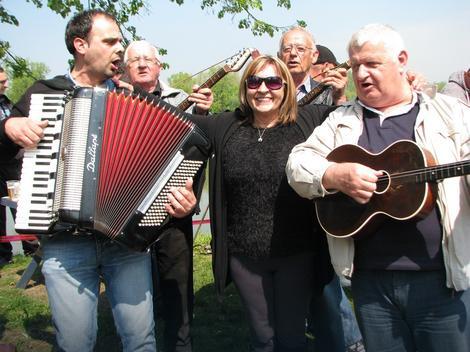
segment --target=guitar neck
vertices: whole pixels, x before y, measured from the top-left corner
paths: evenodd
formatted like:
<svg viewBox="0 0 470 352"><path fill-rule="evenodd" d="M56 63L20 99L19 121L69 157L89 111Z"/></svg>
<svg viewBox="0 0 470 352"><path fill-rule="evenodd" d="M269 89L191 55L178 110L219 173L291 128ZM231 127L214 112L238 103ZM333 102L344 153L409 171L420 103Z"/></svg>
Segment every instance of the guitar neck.
<svg viewBox="0 0 470 352"><path fill-rule="evenodd" d="M470 160L463 161L447 164L439 165L428 167L422 170L414 171L417 183L430 182L434 182L442 179L460 176L470 174Z"/></svg>
<svg viewBox="0 0 470 352"><path fill-rule="evenodd" d="M225 66L217 70L215 74L213 75L207 80L202 84L201 83L200 88L210 88L213 86L221 79L227 74L228 70L226 66ZM194 103L190 101L189 102L189 97L187 97L177 106L180 110L185 111Z"/></svg>

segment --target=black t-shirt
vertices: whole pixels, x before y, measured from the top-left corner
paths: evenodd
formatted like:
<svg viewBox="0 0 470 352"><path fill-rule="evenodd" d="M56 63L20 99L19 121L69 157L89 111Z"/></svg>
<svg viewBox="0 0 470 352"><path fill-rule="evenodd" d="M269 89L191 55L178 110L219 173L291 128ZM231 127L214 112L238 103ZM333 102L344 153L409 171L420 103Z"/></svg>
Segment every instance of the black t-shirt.
<svg viewBox="0 0 470 352"><path fill-rule="evenodd" d="M227 225L229 253L247 256L255 258L281 257L314 250L315 244L315 230L314 205L312 201L300 197L288 184L285 169L288 156L292 148L305 139L297 125L280 125L264 130L255 128L246 123L240 126L226 143L223 153L223 170L227 204ZM257 141L262 134L262 142Z"/></svg>
<svg viewBox="0 0 470 352"><path fill-rule="evenodd" d="M438 270L443 268L443 260L441 244L442 232L437 206L431 211L424 219L416 218L405 221L400 221L389 218L382 222L379 228L372 234L363 239L355 240L356 249L354 263L356 269L401 270ZM373 153L378 153L393 143L399 140L415 140L414 127L419 110L419 106L417 103L409 112L401 115L387 117L380 125L380 118L376 113L364 108L364 129L358 144Z"/></svg>

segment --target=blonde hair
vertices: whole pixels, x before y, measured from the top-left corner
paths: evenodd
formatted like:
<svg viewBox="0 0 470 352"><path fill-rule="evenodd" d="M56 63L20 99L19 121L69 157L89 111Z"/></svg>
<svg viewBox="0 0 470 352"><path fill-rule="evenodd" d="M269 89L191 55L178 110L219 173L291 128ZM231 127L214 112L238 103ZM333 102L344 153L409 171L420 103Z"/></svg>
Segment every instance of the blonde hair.
<svg viewBox="0 0 470 352"><path fill-rule="evenodd" d="M250 63L245 70L241 79L239 93L240 109L247 114L248 121L253 122L253 113L252 109L249 105L246 96L247 93L246 80L249 76L254 75L263 69L266 65L273 65L281 78L285 83L284 88L284 97L281 103L279 112L278 123L283 124L288 124L296 121L297 115L297 111L296 88L290 73L286 65L278 58L271 56L259 56Z"/></svg>

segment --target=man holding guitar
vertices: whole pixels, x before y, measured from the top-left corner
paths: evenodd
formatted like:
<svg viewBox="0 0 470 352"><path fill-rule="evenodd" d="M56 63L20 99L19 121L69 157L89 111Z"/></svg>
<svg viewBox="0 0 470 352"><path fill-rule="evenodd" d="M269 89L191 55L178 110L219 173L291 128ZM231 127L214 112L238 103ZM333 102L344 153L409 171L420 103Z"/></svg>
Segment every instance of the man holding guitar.
<svg viewBox="0 0 470 352"><path fill-rule="evenodd" d="M159 239L152 247L152 274L154 285L154 310L162 309L161 315L165 323L164 334L165 351L172 352L190 352L192 348L190 332L190 323L192 319L193 299L193 236L192 217L189 216L176 221L162 233ZM173 105L177 106L187 99L196 105L189 108L190 112L201 114L207 114L213 102L213 95L210 88L204 88L194 87L194 92L188 96L184 91L170 87L159 78L161 68L157 48L148 42L143 40L131 42L127 47L124 56L127 75L136 92L141 88L147 93L152 94ZM162 303L157 305L158 301Z"/></svg>
<svg viewBox="0 0 470 352"><path fill-rule="evenodd" d="M395 30L383 25L373 24L364 27L352 36L348 48L358 99L334 111L306 142L295 147L290 155L286 170L290 184L299 194L307 198L317 198L317 214L322 225L329 223L324 217L323 199L338 199L334 222L338 224L327 229L330 253L335 271L339 274L352 277L352 290L357 316L367 351L468 351L470 347L470 290L470 238L467 233L470 226L470 178L454 176L470 173L465 164L454 166L459 162L470 158L470 108L455 99L437 94L426 94L412 90L405 74L408 57L402 38ZM436 168L430 168L429 174L425 175L428 154L420 149L427 149L439 165L451 163L443 177L435 177ZM394 215L422 196L406 217ZM366 225L347 229L349 224L358 222ZM411 184L423 184L423 188L406 188ZM387 208L386 203L394 196L396 200ZM346 146L346 144L361 146L361 150ZM409 190L396 197L403 188ZM407 148L415 143L419 148ZM445 178L442 182L436 183L439 178Z"/></svg>

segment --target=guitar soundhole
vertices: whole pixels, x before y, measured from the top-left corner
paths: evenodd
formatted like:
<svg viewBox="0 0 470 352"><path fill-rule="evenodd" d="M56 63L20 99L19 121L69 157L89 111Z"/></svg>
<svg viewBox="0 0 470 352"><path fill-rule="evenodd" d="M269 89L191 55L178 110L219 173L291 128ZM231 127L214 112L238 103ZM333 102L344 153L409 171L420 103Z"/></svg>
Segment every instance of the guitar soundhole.
<svg viewBox="0 0 470 352"><path fill-rule="evenodd" d="M379 179L377 182L377 187L374 193L379 194L381 194L386 193L390 186L391 181L390 176L390 175L387 171L383 170L379 170L383 173L380 177L379 175Z"/></svg>

